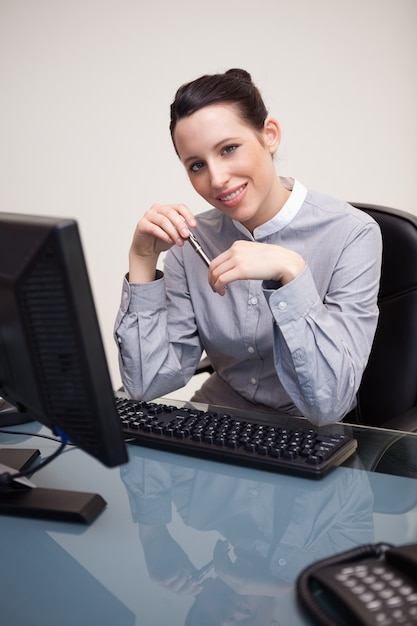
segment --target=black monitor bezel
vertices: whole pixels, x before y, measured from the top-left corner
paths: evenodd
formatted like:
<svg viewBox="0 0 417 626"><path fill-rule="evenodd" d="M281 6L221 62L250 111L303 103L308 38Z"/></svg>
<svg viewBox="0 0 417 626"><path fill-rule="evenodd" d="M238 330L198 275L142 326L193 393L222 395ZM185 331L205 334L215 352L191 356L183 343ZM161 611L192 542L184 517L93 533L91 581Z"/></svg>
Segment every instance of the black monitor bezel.
<svg viewBox="0 0 417 626"><path fill-rule="evenodd" d="M119 465L127 461L127 451L118 417L108 368L78 226L77 220L26 214L0 213L0 396L48 427L55 433L62 435L109 467ZM56 380L46 380L43 369L40 377L36 351L36 330L26 314L25 306L34 306L23 303L22 294L29 275L47 250L53 250L53 269L57 270L61 284L60 298L65 294L65 305L60 304L60 310L68 315L72 325L69 334L76 350L76 361L80 374L77 384L82 386L84 404L81 415L77 415L77 393L68 411L72 416L62 414L61 408L56 408L50 397L55 385L64 385L62 367L56 368ZM44 296L52 302L54 297L54 288ZM39 316L47 316L46 306ZM46 377L52 379L52 373L48 371Z"/></svg>

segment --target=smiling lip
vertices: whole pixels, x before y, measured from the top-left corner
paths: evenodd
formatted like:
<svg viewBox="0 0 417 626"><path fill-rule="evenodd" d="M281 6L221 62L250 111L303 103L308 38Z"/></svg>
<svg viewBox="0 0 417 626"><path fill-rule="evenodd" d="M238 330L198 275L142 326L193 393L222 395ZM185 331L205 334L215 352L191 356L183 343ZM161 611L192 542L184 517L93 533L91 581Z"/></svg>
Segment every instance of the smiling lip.
<svg viewBox="0 0 417 626"><path fill-rule="evenodd" d="M233 206L239 202L241 194L246 190L247 184L248 183L244 183L244 184L232 190L226 194L219 195L216 199L224 204L228 206Z"/></svg>

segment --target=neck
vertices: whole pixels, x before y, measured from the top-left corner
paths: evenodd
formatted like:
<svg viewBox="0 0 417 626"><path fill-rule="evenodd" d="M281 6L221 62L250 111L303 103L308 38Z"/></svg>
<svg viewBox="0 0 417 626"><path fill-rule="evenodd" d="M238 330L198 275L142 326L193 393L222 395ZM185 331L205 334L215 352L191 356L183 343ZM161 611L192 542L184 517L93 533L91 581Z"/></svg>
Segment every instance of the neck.
<svg viewBox="0 0 417 626"><path fill-rule="evenodd" d="M290 196L291 190L284 186L278 176L276 176L269 195L265 202L265 206L258 211L256 216L247 222L242 222L242 224L252 235L255 229L269 221L278 214Z"/></svg>

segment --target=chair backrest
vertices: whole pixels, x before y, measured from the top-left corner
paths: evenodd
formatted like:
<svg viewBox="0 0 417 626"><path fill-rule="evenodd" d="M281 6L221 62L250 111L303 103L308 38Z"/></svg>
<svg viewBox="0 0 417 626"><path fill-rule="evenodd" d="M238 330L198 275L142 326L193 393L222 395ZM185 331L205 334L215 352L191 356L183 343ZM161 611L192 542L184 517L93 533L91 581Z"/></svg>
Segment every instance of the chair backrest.
<svg viewBox="0 0 417 626"><path fill-rule="evenodd" d="M379 295L378 299L380 315L374 342L358 395L358 407L357 414L359 423L376 426L383 426L385 421L390 420L412 409L417 403L417 216L386 207L367 204L351 203L356 207L370 214L380 226L383 240L382 269Z"/></svg>

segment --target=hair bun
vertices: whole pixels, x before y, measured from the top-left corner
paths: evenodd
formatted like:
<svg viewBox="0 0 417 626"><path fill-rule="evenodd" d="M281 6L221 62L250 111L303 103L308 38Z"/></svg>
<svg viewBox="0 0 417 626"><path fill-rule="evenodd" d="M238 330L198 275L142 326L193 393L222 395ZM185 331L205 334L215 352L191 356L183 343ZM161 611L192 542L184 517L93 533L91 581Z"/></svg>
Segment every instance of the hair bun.
<svg viewBox="0 0 417 626"><path fill-rule="evenodd" d="M252 83L252 79L251 76L246 70L238 68L233 68L228 70L224 73L227 75L236 76L234 77L241 79L239 80L244 80L249 83Z"/></svg>
<svg viewBox="0 0 417 626"><path fill-rule="evenodd" d="M260 92L254 84L250 75L247 71L239 68L231 68L224 73L209 75L204 75L192 81L181 86L177 91L170 110L171 114L170 128L171 136L174 141L174 131L178 120L191 115L204 107L216 104L234 104L238 109L237 113L246 124L256 131L263 131L265 120L268 114Z"/></svg>

